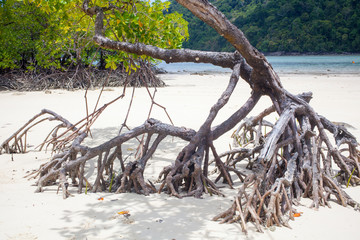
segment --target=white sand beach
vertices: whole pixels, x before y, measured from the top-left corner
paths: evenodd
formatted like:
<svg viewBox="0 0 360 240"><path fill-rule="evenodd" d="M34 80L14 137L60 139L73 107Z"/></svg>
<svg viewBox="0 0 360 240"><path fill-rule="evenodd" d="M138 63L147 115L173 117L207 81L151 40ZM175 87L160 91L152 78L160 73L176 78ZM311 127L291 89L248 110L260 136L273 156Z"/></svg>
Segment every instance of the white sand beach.
<svg viewBox="0 0 360 240"><path fill-rule="evenodd" d="M46 187L43 193L35 193L34 179L28 180L23 177L49 159L52 151L37 152L34 148L44 140L55 123L45 123L34 128L28 136L29 153L23 154L0 154L0 239L139 239L258 239L274 239L278 240L303 239L331 240L360 238L357 229L360 222L360 213L332 202L332 209L321 207L317 212L309 207L311 202L308 198L302 201L303 206L296 208L304 214L290 222L292 229L284 227L277 227L273 229L264 229L264 233L258 233L253 225L248 224L249 232L247 236L242 233L240 224L221 224L210 220L216 215L232 205L233 196L238 190L231 190L226 187L222 188L226 197L204 195L203 199L188 198L180 199L168 196L164 193L144 196L133 193L117 194L100 192L96 193L78 194L73 189L74 195L63 201L62 194L56 194L57 187ZM229 73L207 75L171 74L159 75L169 86L157 89L155 101L165 107L175 125L188 127L197 130L208 115L210 109L225 88L229 78ZM360 140L360 75L292 75L280 75L284 87L293 93L314 92L311 104L317 112L332 121L349 123L355 129L348 129ZM33 116L45 108L52 110L74 123L86 116L84 91L51 90L44 92L0 92L1 111L0 118L0 144ZM92 127L93 139L85 140L88 145L95 146L117 135L119 129L125 118L131 96L132 89L128 87L125 97L107 108ZM147 179L155 180L163 167L171 164L186 143L176 139L166 138L150 161L146 174ZM135 89L135 97L127 124L132 127L142 124L147 118L151 101L145 88ZM240 107L250 95L250 88L245 82L240 80L234 93L227 105L221 110L213 125L223 121ZM108 88L103 92L99 107L122 94L122 88ZM227 150L232 141L230 131L214 143L219 152ZM170 123L162 108L154 106L151 117ZM90 109L94 108L100 90L89 90L87 97ZM250 115L254 115L270 105L270 100L263 98ZM345 189L356 201L360 202L360 187ZM129 211L130 217L126 218L118 214L121 211ZM129 143L128 152L136 146ZM236 188L241 185L237 181Z"/></svg>

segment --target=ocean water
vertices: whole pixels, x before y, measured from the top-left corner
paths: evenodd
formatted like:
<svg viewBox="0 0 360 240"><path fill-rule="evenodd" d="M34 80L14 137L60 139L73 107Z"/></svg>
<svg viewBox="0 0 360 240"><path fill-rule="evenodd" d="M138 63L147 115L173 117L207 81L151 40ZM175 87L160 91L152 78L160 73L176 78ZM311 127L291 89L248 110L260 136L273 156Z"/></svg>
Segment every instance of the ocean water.
<svg viewBox="0 0 360 240"><path fill-rule="evenodd" d="M325 56L268 56L267 58L277 73L282 74L360 74L360 55L327 55ZM174 63L166 64L165 62L161 62L158 66L170 73L184 73L188 72L192 73L197 72L199 73L204 72L231 72L231 70L210 64L200 63Z"/></svg>

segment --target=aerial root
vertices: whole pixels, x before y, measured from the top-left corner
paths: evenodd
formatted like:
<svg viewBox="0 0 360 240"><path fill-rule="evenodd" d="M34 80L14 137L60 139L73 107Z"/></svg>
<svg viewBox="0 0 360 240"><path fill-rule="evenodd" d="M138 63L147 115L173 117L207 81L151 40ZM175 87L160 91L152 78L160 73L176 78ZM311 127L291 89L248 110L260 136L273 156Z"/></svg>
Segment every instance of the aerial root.
<svg viewBox="0 0 360 240"><path fill-rule="evenodd" d="M116 193L130 192L133 187L135 191L135 192L146 195L147 197L150 193L154 193L157 192L156 188L151 182L147 183L146 183L144 179L143 174L144 169L137 167L138 162L129 162L125 168L125 170L121 176L120 174L121 183L120 187L116 190Z"/></svg>
<svg viewBox="0 0 360 240"><path fill-rule="evenodd" d="M260 97L254 92L245 105L229 118L217 127L210 127L220 109L226 104L236 84L238 76L235 69L228 86L218 101L211 109L209 116L197 132L191 129L166 124L154 119L149 119L143 124L111 139L96 147L88 147L81 144L87 135L88 128L92 122L80 122L73 125L60 116L48 110L43 110L1 145L1 150L7 152L26 151L26 132L41 121L35 120L43 114L50 114L52 120L57 120L61 123L47 136L46 144L52 144L60 152L54 155L49 162L42 164L38 170L31 173L26 177L38 177L37 191L41 192L45 186L58 184L58 190L62 190L63 198L71 196L68 182L71 178L73 186L78 185L78 193L85 187L93 192L106 191L119 193L132 192L147 195L151 193L167 191L170 195L180 198L190 196L201 198L204 193L223 196L215 183L221 179L232 188L238 184L233 178L237 176L241 183L239 191L232 205L225 211L213 218L224 223L239 222L243 231L247 232L246 222L252 222L260 233L264 227L279 226L289 227L289 220L294 219L295 207L304 196L312 199L311 207L330 206L329 202L335 199L340 205L358 208L358 204L346 194L341 185L356 185L360 183L359 159L360 155L356 139L343 126L339 126L316 114L302 97L308 95L292 96L283 103L281 112L278 105L268 108L256 117L245 119L233 136L237 147L219 155L212 142L231 128L227 125L234 126L246 116L256 104ZM177 137L189 142L178 154L173 164L164 168L159 176L158 187L143 177L147 163L166 136ZM122 151L123 144L133 139L141 139L133 160L127 162ZM87 163L96 161L97 170L92 185L85 176ZM280 115L274 125L263 118L276 110ZM215 180L209 176L209 167L213 163L219 175ZM328 132L332 133L337 146L333 146L328 136ZM90 116L96 120L103 109ZM59 133L60 126L65 128L65 133ZM341 171L332 170L335 163ZM215 160L209 162L211 153ZM240 168L245 161L246 169ZM114 165L117 160L120 164Z"/></svg>
<svg viewBox="0 0 360 240"><path fill-rule="evenodd" d="M266 116L270 108L254 118L247 119L234 134L238 148L232 149L219 156L226 157L225 167L236 169L240 161L248 160L247 167L254 172L246 177L231 207L219 215L215 216L213 220L222 219L221 223L239 222L243 231L247 233L246 222L253 222L259 232L263 231L261 226L269 227L274 225L289 227L289 220L293 220L296 210L293 206L299 203L301 197L308 197L312 199L311 207L317 209L321 206L330 206L329 201L333 195L338 203L344 206L350 205L355 208L359 206L342 188L340 184L358 184L359 164L359 154L358 145L354 137L346 132L340 127L317 115L310 110L306 112L302 106L291 105L284 110L275 124L271 126L271 131L264 133L265 129L262 125L264 121L260 116ZM335 135L337 142L347 146L347 148L333 147L325 133L326 129ZM341 169L337 176L331 167L333 162ZM339 138L338 132L342 131L344 140ZM250 120L255 118L257 122ZM348 156L343 155L346 151Z"/></svg>
<svg viewBox="0 0 360 240"><path fill-rule="evenodd" d="M180 153L177 159L174 164L166 167L160 172L157 182L162 182L162 183L158 191L159 193L165 189L173 196L180 198L184 197L193 196L197 198L201 197L203 193L212 195L214 194L224 196L216 186L214 182L205 175L202 167L203 165L202 163L204 155L203 155L205 147L198 147L198 151L192 155L187 161L184 157L186 155L184 152Z"/></svg>
<svg viewBox="0 0 360 240"><path fill-rule="evenodd" d="M44 108L41 112L35 115L27 122L7 139L0 145L0 153L4 152L5 153L25 153L27 150L27 134L32 128L45 121L52 121L56 120L62 122L49 133L47 140L51 134L54 140L57 138L57 133L60 128L65 128L69 131L76 131L76 127L67 120L53 111ZM40 118L45 115L49 115L46 117Z"/></svg>
<svg viewBox="0 0 360 240"><path fill-rule="evenodd" d="M246 222L252 222L255 226L258 232L263 232L262 224L268 227L274 225L281 226L281 225L289 227L288 220L293 219L293 215L296 211L292 206L292 202L289 200L288 191L283 181L278 181L272 186L271 190L267 191L262 195L260 194L261 180L254 175L252 175L246 179L244 184L240 189L231 207L227 210L214 217L213 220L216 221L222 219L220 223L230 223L239 222L244 233L247 233ZM247 191L248 187L252 190Z"/></svg>

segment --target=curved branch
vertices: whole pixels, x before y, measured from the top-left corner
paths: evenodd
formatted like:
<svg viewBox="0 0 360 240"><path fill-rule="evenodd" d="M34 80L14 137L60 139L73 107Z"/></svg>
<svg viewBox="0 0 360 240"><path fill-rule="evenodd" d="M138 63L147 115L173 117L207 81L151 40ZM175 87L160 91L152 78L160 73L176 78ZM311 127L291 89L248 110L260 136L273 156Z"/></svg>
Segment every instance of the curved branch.
<svg viewBox="0 0 360 240"><path fill-rule="evenodd" d="M230 78L229 83L227 87L218 100L212 107L209 114L207 118L203 124L197 132L197 133L191 141L192 144L196 145L200 142L201 138L209 132L212 123L215 118L222 107L227 103L237 84L239 78L240 72L240 64L239 64L234 67L234 68L233 72Z"/></svg>
<svg viewBox="0 0 360 240"><path fill-rule="evenodd" d="M243 32L230 22L219 10L206 0L175 0L180 4L190 10L194 15L213 28L223 37L231 43L245 58L250 65L253 66L257 65L261 62L265 62L265 57L258 50L253 47L245 36Z"/></svg>
<svg viewBox="0 0 360 240"><path fill-rule="evenodd" d="M83 156L74 161L70 162L66 167L66 168L70 169L86 160L96 156L102 153L104 149L110 149L117 146L130 139L140 135L147 132L157 133L161 135L165 134L166 135L175 136L187 141L190 141L191 139L196 133L194 130L186 128L180 127L176 127L159 121L154 119L148 119L144 124L114 138L96 147L92 148L88 148L87 153Z"/></svg>
<svg viewBox="0 0 360 240"><path fill-rule="evenodd" d="M180 4L190 10L194 15L213 28L231 44L232 44L239 53L245 58L247 63L255 70L252 73L252 81L255 85L253 88L260 89L267 94L276 93L277 98L282 98L284 94L282 90L283 88L278 76L263 54L253 47L245 36L244 33L228 20L219 10L206 0L175 0Z"/></svg>
<svg viewBox="0 0 360 240"><path fill-rule="evenodd" d="M150 56L154 58L163 60L168 63L183 62L206 63L210 63L214 65L226 68L233 68L236 62L240 61L239 55L233 53L211 52L202 51L186 49L164 49L150 45L139 43L131 44L133 43L114 41L101 35L97 34L93 38L96 43L102 47L109 49L118 50L139 55L143 55Z"/></svg>
<svg viewBox="0 0 360 240"><path fill-rule="evenodd" d="M244 105L237 111L225 121L219 125L214 127L212 130L212 139L214 140L220 137L221 135L230 130L244 118L247 116L247 115L254 107L259 100L262 95L260 94L262 93L256 92L254 91L250 97Z"/></svg>
<svg viewBox="0 0 360 240"><path fill-rule="evenodd" d="M233 53L221 52L213 52L184 49L164 49L150 45L139 43L134 44L127 42L114 41L104 36L104 25L103 27L104 12L107 8L94 7L90 8L88 6L88 0L84 0L83 9L85 13L91 16L96 14L95 25L95 33L93 40L103 48L123 51L139 55L144 55L163 60L168 63L181 62L208 63L221 67L234 69L232 68L244 58L237 52ZM242 61L241 73L241 77L249 83L252 69L245 61Z"/></svg>

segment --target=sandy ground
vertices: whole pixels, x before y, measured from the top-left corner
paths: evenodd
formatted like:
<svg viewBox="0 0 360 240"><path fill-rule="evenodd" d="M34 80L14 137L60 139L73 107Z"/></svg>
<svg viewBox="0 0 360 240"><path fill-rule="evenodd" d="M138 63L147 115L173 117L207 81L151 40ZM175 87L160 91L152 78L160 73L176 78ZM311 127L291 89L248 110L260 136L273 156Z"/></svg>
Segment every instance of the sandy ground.
<svg viewBox="0 0 360 240"><path fill-rule="evenodd" d="M298 209L303 215L290 223L293 229L285 228L265 229L265 233L257 233L252 225L248 224L250 230L248 236L243 235L239 224L219 224L210 219L231 205L235 191L223 188L226 198L205 195L203 199L177 199L164 194L154 194L148 197L135 194L88 193L79 195L63 200L61 194L56 195L56 187L47 187L43 193L35 193L34 179L28 180L22 177L48 160L51 152L39 152L33 149L45 138L52 125L47 123L36 127L28 135L29 153L17 155L0 154L0 239L178 239L316 239L357 239L360 213L333 203L332 209L322 208L318 211L308 208L310 201L305 199ZM197 130L206 117L210 109L226 86L230 74L204 75L183 75L170 74L161 76L169 87L157 89L155 101L166 108L175 125L190 127ZM315 94L311 104L318 113L327 117L332 121L345 122L353 126L352 133L360 140L360 116L358 105L360 101L360 75L282 75L281 79L285 87L292 93L311 91ZM51 109L72 122L76 122L85 116L85 100L83 91L74 91L52 90L45 92L0 92L1 111L0 120L0 142L2 142L30 118L44 108ZM132 90L127 88L126 97L108 108L93 126L93 139L86 140L88 145L95 146L109 139L117 134L126 114ZM163 166L169 165L185 143L176 139L167 138L151 160L145 175L148 179L155 180ZM151 101L146 89L136 89L133 105L127 124L132 127L142 124L148 115ZM250 95L249 87L241 81L229 102L219 114L214 124L220 123L240 107ZM111 88L104 92L100 102L100 106L121 94L122 88ZM229 132L215 142L219 152L227 150L231 141ZM155 106L151 116L165 122L169 121L163 109ZM90 110L94 108L99 90L90 90L87 96ZM360 188L349 188L345 190L356 200L360 202ZM264 98L254 110L253 114L262 110L270 104L269 100ZM129 211L131 215L128 219L117 214L121 211ZM131 152L135 146L129 143L126 151ZM271 116L269 120L275 120L275 116ZM103 197L102 201L97 199Z"/></svg>

